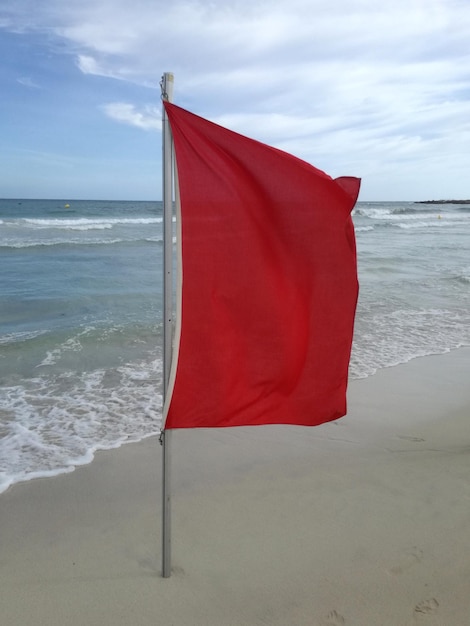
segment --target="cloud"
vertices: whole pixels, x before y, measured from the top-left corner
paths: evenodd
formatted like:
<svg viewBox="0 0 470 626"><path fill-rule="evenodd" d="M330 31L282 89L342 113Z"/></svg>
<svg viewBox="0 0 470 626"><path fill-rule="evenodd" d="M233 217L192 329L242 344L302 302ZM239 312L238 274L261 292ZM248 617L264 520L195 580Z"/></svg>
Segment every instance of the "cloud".
<svg viewBox="0 0 470 626"><path fill-rule="evenodd" d="M27 76L23 76L25 77L21 77L17 78L17 82L22 85L28 88L35 89L39 89L40 85L35 82L34 80Z"/></svg>
<svg viewBox="0 0 470 626"><path fill-rule="evenodd" d="M9 0L0 27L21 32L43 32L59 51L70 55L83 76L117 79L120 85L134 85L140 97L119 96L101 109L111 120L146 130L160 128L159 112L154 105L161 74L166 70L175 72L175 99L179 104L228 127L290 151L324 169L360 175L363 170L375 174L380 168L395 173L405 164L424 180L423 168L447 159L450 171L469 161L470 131L467 111L470 97L470 56L468 46L470 19L467 0L395 0L386 4L371 0L267 0L132 0L48 0L47 4L31 0ZM153 87L147 96L140 88ZM113 100L104 91L103 100Z"/></svg>
<svg viewBox="0 0 470 626"><path fill-rule="evenodd" d="M468 59L467 42L470 20L464 3L453 0L399 0L386 4L370 0L336 0L334 10L322 0L255 0L251 2L231 0L221 3L210 0L136 0L131 3L125 0L48 0L47 10L39 3L28 0L17 0L10 5L18 26L27 14L22 26L54 33L76 54L78 67L85 73L156 85L162 71L173 70L189 98L191 88L205 88L211 93L222 87L232 95L260 94L276 88L296 94L306 93L310 99L318 95L308 89L318 87L328 90L336 81L348 85L359 67L371 80L363 86L372 89L382 82L376 71L383 64L408 69L413 66L421 72L422 65L438 56L451 67L455 61ZM10 22L15 22L11 13Z"/></svg>
<svg viewBox="0 0 470 626"><path fill-rule="evenodd" d="M155 60L172 60L175 65L171 69L202 74L225 69L229 72L245 65L272 66L279 63L280 73L286 65L336 59L345 60L345 53L352 55L351 62L384 58L407 59L431 52L430 46L451 50L458 44L465 50L465 29L469 24L463 4L450 0L439 2L435 0L398 0L384 5L373 0L336 0L334 10L322 0L266 0L214 2L210 0L173 0L169 2L157 0L73 0L65 3L60 0L48 0L46 11L41 4L18 0L17 19L29 7L27 24L54 32L72 45L100 59L100 67L118 65L125 57L132 65L136 76L146 73L155 74Z"/></svg>
<svg viewBox="0 0 470 626"><path fill-rule="evenodd" d="M88 55L80 54L77 57L77 65L81 72L85 74L104 75L104 70L100 68L96 60L92 57Z"/></svg>
<svg viewBox="0 0 470 626"><path fill-rule="evenodd" d="M138 111L133 104L116 102L104 105L103 109L107 116L119 122L133 126L145 130L161 130L161 111L155 107L148 106L142 111Z"/></svg>

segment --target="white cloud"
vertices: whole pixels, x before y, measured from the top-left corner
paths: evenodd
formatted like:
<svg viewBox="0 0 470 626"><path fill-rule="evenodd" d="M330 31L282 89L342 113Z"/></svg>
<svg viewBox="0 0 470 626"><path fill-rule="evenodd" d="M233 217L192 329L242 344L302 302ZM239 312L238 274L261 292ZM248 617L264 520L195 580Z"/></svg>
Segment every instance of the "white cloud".
<svg viewBox="0 0 470 626"><path fill-rule="evenodd" d="M161 126L161 112L155 107L148 106L142 111L137 110L134 105L127 103L117 103L104 104L103 109L108 117L122 123L130 125L145 130L160 130Z"/></svg>
<svg viewBox="0 0 470 626"><path fill-rule="evenodd" d="M17 78L17 82L22 85L28 88L35 89L41 88L40 87L34 80L27 76L25 76Z"/></svg>
<svg viewBox="0 0 470 626"><path fill-rule="evenodd" d="M142 86L156 87L164 70L175 72L175 99L178 103L235 130L286 149L325 168L361 168L375 175L381 167L390 172L399 171L406 160L407 176L414 172L424 186L426 164L439 163L450 181L462 162L470 165L468 106L470 98L470 13L467 0L396 0L386 3L375 0L261 0L132 0L48 0L47 4L33 0L8 0L3 28L41 31L59 40L84 75L112 78ZM137 102L107 104L103 108L108 118L146 130L159 129L159 111ZM148 101L157 99L152 91Z"/></svg>
<svg viewBox="0 0 470 626"><path fill-rule="evenodd" d="M101 74L104 72L99 68L98 64L94 58L90 56L80 54L77 58L77 65L81 71L85 74Z"/></svg>

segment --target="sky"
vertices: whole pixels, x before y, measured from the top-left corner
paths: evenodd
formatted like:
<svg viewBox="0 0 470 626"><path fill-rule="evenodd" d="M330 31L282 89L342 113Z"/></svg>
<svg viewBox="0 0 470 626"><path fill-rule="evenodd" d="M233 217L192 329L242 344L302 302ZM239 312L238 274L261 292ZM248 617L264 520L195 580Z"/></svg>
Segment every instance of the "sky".
<svg viewBox="0 0 470 626"><path fill-rule="evenodd" d="M470 3L463 0L215 0L1 0L0 9L0 198L156 200L161 198L161 92L159 84L164 71L174 73L174 103L216 123L296 155L332 176L356 176L363 179L359 201L386 201L470 198Z"/></svg>

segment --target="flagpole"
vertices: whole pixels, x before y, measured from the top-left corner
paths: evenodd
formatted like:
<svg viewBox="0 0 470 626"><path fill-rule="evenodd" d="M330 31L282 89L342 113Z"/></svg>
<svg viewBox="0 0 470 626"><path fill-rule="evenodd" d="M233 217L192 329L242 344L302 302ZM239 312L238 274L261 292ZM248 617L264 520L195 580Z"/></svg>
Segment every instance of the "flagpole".
<svg viewBox="0 0 470 626"><path fill-rule="evenodd" d="M163 329L164 333L163 346L163 405L165 401L169 382L172 353L173 297L173 201L173 146L168 117L164 106L162 106L162 129L163 185L162 193L163 199L164 276L163 295L163 314L164 318ZM170 481L170 430L163 429L161 433L162 453L162 576L168 579L171 575L171 504ZM161 83L162 93L162 99L172 102L173 94L174 78L173 74L168 72L163 75Z"/></svg>

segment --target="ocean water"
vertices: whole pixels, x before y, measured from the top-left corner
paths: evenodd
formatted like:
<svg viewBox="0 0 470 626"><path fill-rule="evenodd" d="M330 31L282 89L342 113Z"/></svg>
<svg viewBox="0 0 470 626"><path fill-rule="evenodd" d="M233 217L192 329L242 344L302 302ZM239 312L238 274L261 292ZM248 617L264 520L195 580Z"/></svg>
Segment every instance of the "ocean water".
<svg viewBox="0 0 470 626"><path fill-rule="evenodd" d="M162 203L46 200L0 200L0 493L16 482L73 470L74 466L90 462L96 450L116 447L160 432L162 363ZM360 291L350 372L351 379L371 376L380 368L393 366L423 355L442 353L470 344L470 205L359 202L353 215L357 238Z"/></svg>

